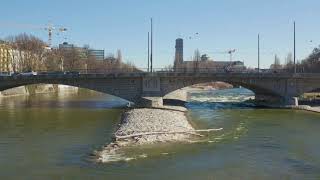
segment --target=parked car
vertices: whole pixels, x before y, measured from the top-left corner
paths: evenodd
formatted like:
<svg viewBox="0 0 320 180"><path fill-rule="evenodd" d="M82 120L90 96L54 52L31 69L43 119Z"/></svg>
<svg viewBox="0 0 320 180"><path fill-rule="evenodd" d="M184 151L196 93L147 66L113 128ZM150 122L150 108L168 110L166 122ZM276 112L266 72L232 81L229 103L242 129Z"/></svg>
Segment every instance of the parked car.
<svg viewBox="0 0 320 180"><path fill-rule="evenodd" d="M55 71L51 72L41 72L37 74L40 75L46 75L53 76L60 75L64 75L65 73L61 71Z"/></svg>
<svg viewBox="0 0 320 180"><path fill-rule="evenodd" d="M4 77L11 76L11 73L9 72L0 72L0 76L2 77L6 76Z"/></svg>
<svg viewBox="0 0 320 180"><path fill-rule="evenodd" d="M12 74L11 72L11 76L20 76L21 74L17 72L13 72Z"/></svg>
<svg viewBox="0 0 320 180"><path fill-rule="evenodd" d="M32 71L28 72L25 72L19 74L22 76L35 76L39 73Z"/></svg>
<svg viewBox="0 0 320 180"><path fill-rule="evenodd" d="M76 71L66 71L65 74L68 75L80 75L80 72Z"/></svg>

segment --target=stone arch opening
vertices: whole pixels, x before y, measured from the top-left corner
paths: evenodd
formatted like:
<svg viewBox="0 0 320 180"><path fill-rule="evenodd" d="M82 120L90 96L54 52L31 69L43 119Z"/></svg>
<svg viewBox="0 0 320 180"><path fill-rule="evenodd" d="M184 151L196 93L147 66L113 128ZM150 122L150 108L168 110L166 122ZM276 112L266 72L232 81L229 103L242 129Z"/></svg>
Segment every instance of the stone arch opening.
<svg viewBox="0 0 320 180"><path fill-rule="evenodd" d="M250 80L244 79L234 79L228 78L210 77L200 78L186 77L182 77L180 78L172 79L168 79L168 80L164 82L166 83L165 88L162 89L163 96L164 96L178 89L180 89L198 84L204 83L217 82L222 82L233 85L233 86L237 87L241 87L249 90L253 92L255 97L255 100L261 102L278 102L283 101L283 97L275 92L274 91L273 87L269 86L266 86L259 81L254 82L249 79ZM271 87L270 89L264 88L266 87Z"/></svg>
<svg viewBox="0 0 320 180"><path fill-rule="evenodd" d="M104 91L98 91L98 90L94 88L90 88L79 86L72 85L68 84L59 83L55 84L43 83L31 83L29 84L24 84L14 85L3 87L1 89L0 93L0 97L19 96L32 96L42 94L40 95L49 94L56 94L58 98L62 98L66 95L71 96L71 95L76 96L81 96L94 95L103 97L107 97L109 98L105 100L107 101L118 101L123 103L124 105L131 101L128 100L112 94L108 93Z"/></svg>
<svg viewBox="0 0 320 180"><path fill-rule="evenodd" d="M229 101L233 101L253 99L255 94L252 90L249 89L236 84L237 85L233 85L229 83L220 81L208 81L210 82L200 83L196 83L182 88L169 93L164 96L164 100L167 99L174 99L186 101L189 100L189 101L193 99L190 99L190 95L197 96L197 94L201 94L204 92L211 96L218 96L222 94L223 93L225 93L225 96L229 96ZM223 99L219 99L219 96L215 99L217 101L223 101ZM237 97L235 97L236 94L241 95L240 99ZM205 99L197 99L201 101L205 101ZM249 97L246 99L243 97L245 96ZM212 97L211 101L212 100L214 100Z"/></svg>

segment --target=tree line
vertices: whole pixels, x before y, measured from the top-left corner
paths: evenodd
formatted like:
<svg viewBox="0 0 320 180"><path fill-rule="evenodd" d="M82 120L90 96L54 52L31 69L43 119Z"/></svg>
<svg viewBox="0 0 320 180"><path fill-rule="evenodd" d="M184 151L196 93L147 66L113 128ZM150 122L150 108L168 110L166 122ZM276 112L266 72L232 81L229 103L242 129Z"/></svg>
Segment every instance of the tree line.
<svg viewBox="0 0 320 180"><path fill-rule="evenodd" d="M47 44L39 38L35 36L24 33L16 36L11 36L6 38L4 42L12 49L10 55L10 60L2 63L8 63L7 66L11 65L11 71L16 72L44 71L54 72L59 71L80 71L89 73L91 72L102 73L108 71L139 71L132 62L124 63L122 57L122 53L118 49L116 57L114 55L110 55L103 60L96 60L95 56L88 54L89 47L79 48L80 47L60 48L49 48Z"/></svg>
<svg viewBox="0 0 320 180"><path fill-rule="evenodd" d="M315 48L314 48L310 55L309 55L304 59L300 61L299 59L296 63L296 72L301 73L320 73L320 46ZM277 70L282 70L288 72L294 72L295 66L294 68L294 63L292 53L288 53L283 64L281 64L280 59L277 55L275 55L274 62L270 67L270 69Z"/></svg>

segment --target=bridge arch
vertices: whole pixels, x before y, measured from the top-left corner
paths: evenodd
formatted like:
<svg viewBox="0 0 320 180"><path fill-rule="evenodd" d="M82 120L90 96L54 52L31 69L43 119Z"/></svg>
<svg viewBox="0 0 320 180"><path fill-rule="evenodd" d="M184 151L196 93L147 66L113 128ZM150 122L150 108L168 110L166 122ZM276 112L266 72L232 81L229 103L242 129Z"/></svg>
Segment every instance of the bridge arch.
<svg viewBox="0 0 320 180"><path fill-rule="evenodd" d="M140 98L141 94L141 81L133 77L123 78L83 78L75 77L77 78L67 77L69 78L63 77L58 78L54 78L22 77L15 77L13 80L12 77L3 79L0 85L0 91L1 91L18 87L23 86L39 84L50 84L65 85L70 86L87 89L107 94L115 96L128 101L135 102Z"/></svg>
<svg viewBox="0 0 320 180"><path fill-rule="evenodd" d="M265 88L269 86L264 86L259 83L254 82L251 80L240 80L221 78L211 77L213 78L188 78L182 77L184 78L179 78L162 80L163 85L161 87L162 96L165 96L179 89L180 89L194 85L203 83L218 82L224 82L230 84L234 86L240 86L247 89L252 91L254 93L257 100L264 101L268 100L269 101L280 101L283 97L271 88Z"/></svg>
<svg viewBox="0 0 320 180"><path fill-rule="evenodd" d="M17 92L17 94L19 94L23 95L23 94L22 90L19 89L15 90L17 88L24 88L25 86L25 89L24 89L28 95L41 94L42 94L41 91L44 91L44 93L55 93L59 92L57 90L61 91L60 90L61 87L52 87L53 86L65 86L67 87L62 87L67 89L70 88L80 88L76 91L79 92L83 92L87 91L87 92L91 91L95 93L101 93L103 94L112 96L116 98L119 98L119 100L124 102L130 100L127 100L109 93L96 91L95 89L90 89L82 87L78 87L64 84L50 84L38 83L36 84L30 84L14 87L3 90L1 90L0 91L3 91L4 94L8 94ZM51 87L54 88L60 88L58 89L50 90ZM7 90L13 90L12 92L4 92ZM41 88L47 88L42 90L41 89ZM70 90L66 90L67 93ZM34 85L36 87L31 87ZM41 87L39 89L39 86L43 86ZM72 91L71 89L70 92ZM84 90L86 91L81 91Z"/></svg>

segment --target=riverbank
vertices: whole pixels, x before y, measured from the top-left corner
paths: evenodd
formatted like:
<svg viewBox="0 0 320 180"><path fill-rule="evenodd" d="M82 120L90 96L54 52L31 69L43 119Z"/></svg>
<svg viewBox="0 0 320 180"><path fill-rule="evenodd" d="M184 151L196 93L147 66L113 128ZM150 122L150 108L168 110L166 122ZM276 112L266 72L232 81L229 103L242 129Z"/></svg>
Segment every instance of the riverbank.
<svg viewBox="0 0 320 180"><path fill-rule="evenodd" d="M162 109L155 109L143 108L141 109L135 109L127 110L122 116L121 121L117 130L114 134L114 141L106 146L100 151L95 153L96 158L97 162L101 162L103 163L122 160L118 155L123 148L128 147L146 145L161 143L184 142L190 142L202 135L196 133L194 128L189 122L184 112L174 110ZM125 136L137 134L137 136L131 136L127 137ZM145 134L140 136L139 134Z"/></svg>
<svg viewBox="0 0 320 180"><path fill-rule="evenodd" d="M277 109L292 109L297 110L308 111L318 113L320 113L320 107L318 104L317 106L303 105L294 106L288 105L271 104L270 104L258 102L255 102L251 100L252 101L246 101L248 102L252 102L258 107L274 108Z"/></svg>
<svg viewBox="0 0 320 180"><path fill-rule="evenodd" d="M298 105L300 106L296 106L288 107L288 108L307 111L318 113L320 113L320 106L314 107L312 107L308 105Z"/></svg>

